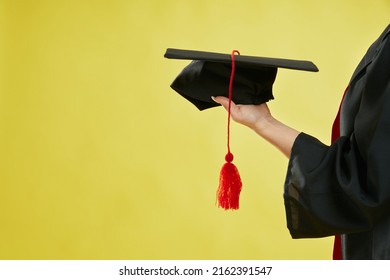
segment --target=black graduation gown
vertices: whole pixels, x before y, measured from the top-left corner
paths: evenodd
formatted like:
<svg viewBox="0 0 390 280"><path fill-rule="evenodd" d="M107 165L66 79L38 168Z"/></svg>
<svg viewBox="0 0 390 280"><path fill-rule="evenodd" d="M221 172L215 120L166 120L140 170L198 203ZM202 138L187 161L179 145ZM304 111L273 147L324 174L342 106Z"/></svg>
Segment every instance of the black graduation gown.
<svg viewBox="0 0 390 280"><path fill-rule="evenodd" d="M381 35L371 46L353 74L340 109L340 138L328 146L302 132L294 142L286 176L284 195L287 225L293 238L315 238L342 234L342 251L343 259L390 259L390 24Z"/></svg>

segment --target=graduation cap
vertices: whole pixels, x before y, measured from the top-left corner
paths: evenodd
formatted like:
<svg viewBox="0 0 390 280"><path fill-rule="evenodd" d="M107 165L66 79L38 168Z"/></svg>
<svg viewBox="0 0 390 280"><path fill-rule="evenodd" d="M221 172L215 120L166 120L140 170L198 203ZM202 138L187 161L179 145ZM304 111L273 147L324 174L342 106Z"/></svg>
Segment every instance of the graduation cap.
<svg viewBox="0 0 390 280"><path fill-rule="evenodd" d="M228 87L232 69L231 55L211 52L167 48L165 57L170 59L193 60L190 64L184 68L171 85L171 88L195 105L200 110L211 108L219 105L211 99L211 96L223 96L228 97ZM268 101L274 99L272 89L276 76L278 67L279 68L317 72L318 68L310 61L296 60L277 58L260 57L241 55L235 56L235 67L234 86L232 98L233 102L237 104L260 104Z"/></svg>
<svg viewBox="0 0 390 280"><path fill-rule="evenodd" d="M225 157L225 163L220 172L219 185L217 191L217 196L218 206L227 209L239 209L239 198L242 187L241 179L238 171L236 167L232 162L234 157L230 150L230 109L232 101L238 104L261 104L273 99L272 88L277 72L277 68L284 68L317 72L318 68L310 61L295 60L276 58L257 57L240 55L238 51L234 50L230 55L226 54L188 50L171 49L167 49L164 57L174 59L182 59L193 60L190 64L184 68L171 85L173 89L196 106L200 110L215 107L220 105L211 99L212 96L224 96L229 98L228 115L227 147L228 151Z"/></svg>

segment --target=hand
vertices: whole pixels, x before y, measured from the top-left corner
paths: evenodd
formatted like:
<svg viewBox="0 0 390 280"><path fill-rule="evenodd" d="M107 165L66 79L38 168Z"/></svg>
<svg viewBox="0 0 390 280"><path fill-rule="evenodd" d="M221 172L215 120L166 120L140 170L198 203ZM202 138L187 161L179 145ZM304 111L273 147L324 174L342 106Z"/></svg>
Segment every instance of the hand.
<svg viewBox="0 0 390 280"><path fill-rule="evenodd" d="M271 120L272 118L270 111L266 103L258 105L236 105L232 100L231 105L231 116L233 120L250 128L261 131L265 124ZM222 96L212 97L215 102L221 104L227 111L228 109L229 99Z"/></svg>
<svg viewBox="0 0 390 280"><path fill-rule="evenodd" d="M237 122L252 128L255 132L280 150L284 154L288 157L290 157L292 147L295 140L299 133L297 130L287 126L276 119L272 116L268 107L267 104L253 105L237 105L232 102L230 110L232 119ZM222 105L227 111L228 109L229 99L225 97L219 96L211 98L216 102Z"/></svg>

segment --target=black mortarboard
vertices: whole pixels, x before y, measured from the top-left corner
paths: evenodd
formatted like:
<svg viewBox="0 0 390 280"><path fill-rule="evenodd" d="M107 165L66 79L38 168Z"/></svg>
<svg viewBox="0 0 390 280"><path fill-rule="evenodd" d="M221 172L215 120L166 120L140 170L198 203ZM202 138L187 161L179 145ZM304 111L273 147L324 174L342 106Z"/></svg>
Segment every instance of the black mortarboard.
<svg viewBox="0 0 390 280"><path fill-rule="evenodd" d="M219 185L217 191L217 196L218 206L226 209L239 209L239 198L242 186L241 179L237 168L232 162L234 157L230 149L230 123L231 103L232 101L238 104L260 104L273 99L272 88L277 72L277 68L284 68L311 71L319 71L312 62L274 58L255 57L236 55L240 53L234 49L230 55L217 53L172 49L166 49L165 58L186 59L194 60L188 66L184 68L171 85L172 88L195 105L200 110L220 105L211 100L211 96L225 96L229 98L228 115L227 146L228 150L225 159L225 164L221 167Z"/></svg>
<svg viewBox="0 0 390 280"><path fill-rule="evenodd" d="M210 96L228 96L229 78L231 74L231 56L227 54L187 50L174 49L168 48L165 54L165 58L176 59L193 60L189 65L185 67L170 86L177 92L192 103L200 110L211 108L219 105L212 100ZM232 100L237 104L260 104L268 101L273 98L272 88L277 72L277 68L283 68L317 72L318 68L310 61L295 60L276 58L259 57L240 55L236 55L235 60L236 66L234 80L233 93Z"/></svg>

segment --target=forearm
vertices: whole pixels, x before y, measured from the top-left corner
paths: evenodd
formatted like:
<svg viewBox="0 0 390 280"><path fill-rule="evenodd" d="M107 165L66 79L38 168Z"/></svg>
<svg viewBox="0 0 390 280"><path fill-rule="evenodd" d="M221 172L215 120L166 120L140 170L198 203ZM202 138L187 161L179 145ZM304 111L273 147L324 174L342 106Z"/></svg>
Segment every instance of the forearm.
<svg viewBox="0 0 390 280"><path fill-rule="evenodd" d="M286 157L290 157L292 147L296 139L300 132L282 123L276 119L271 116L260 122L256 122L252 128L255 132L266 140L281 151Z"/></svg>

